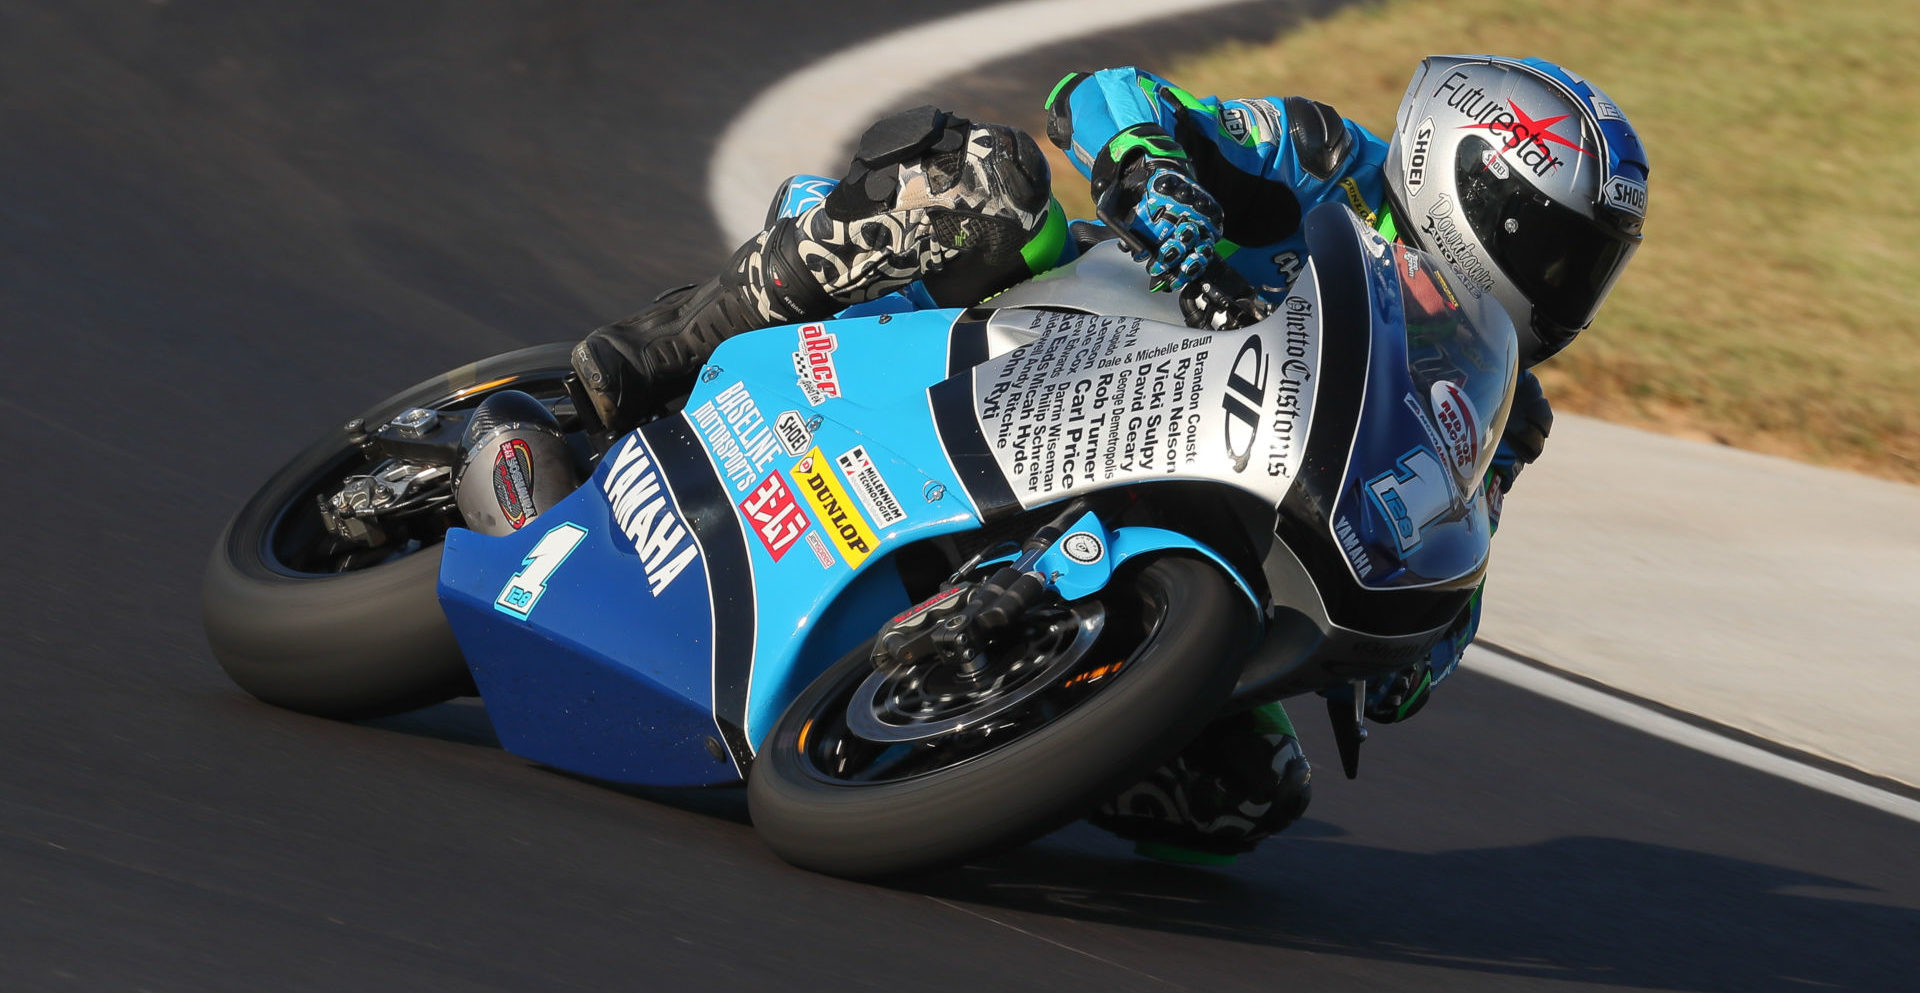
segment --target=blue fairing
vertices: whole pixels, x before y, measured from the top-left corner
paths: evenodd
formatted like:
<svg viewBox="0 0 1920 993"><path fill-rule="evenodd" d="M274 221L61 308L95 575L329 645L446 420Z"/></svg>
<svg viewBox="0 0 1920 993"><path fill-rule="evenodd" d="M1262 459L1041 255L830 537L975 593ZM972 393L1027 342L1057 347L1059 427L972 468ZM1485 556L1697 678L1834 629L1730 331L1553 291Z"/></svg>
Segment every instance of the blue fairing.
<svg viewBox="0 0 1920 993"><path fill-rule="evenodd" d="M1484 569L1491 530L1483 481L1508 414L1517 370L1517 344L1504 313L1474 297L1458 297L1435 259L1365 232L1367 295L1374 328L1361 421L1334 513L1333 530L1356 580L1367 589L1473 586Z"/></svg>
<svg viewBox="0 0 1920 993"><path fill-rule="evenodd" d="M615 445L586 484L520 532L499 539L457 529L449 534L441 574L440 596L504 745L516 753L590 776L667 786L736 780L760 739L802 686L908 603L887 555L906 542L979 526L976 509L956 480L929 410L928 387L948 376L948 334L957 312L949 309L770 329L732 339L718 350L682 413L649 425ZM555 541L569 547L556 561L531 554L544 536L566 527Z"/></svg>

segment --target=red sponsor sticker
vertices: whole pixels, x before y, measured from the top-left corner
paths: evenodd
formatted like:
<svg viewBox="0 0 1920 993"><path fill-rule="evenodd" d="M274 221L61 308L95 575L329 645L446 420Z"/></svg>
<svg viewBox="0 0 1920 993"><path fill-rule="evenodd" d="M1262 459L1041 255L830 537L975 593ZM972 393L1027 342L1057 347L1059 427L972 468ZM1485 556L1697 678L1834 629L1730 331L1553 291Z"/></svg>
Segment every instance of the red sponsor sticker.
<svg viewBox="0 0 1920 993"><path fill-rule="evenodd" d="M531 451L526 442L518 438L510 439L498 448L494 463L494 486L497 502L506 520L513 529L518 530L526 524L532 512L532 491L533 471Z"/></svg>
<svg viewBox="0 0 1920 993"><path fill-rule="evenodd" d="M1431 405L1442 437L1447 447L1446 458L1456 472L1468 472L1473 466L1480 451L1478 416L1469 398L1453 382L1443 381L1432 386L1430 397Z"/></svg>
<svg viewBox="0 0 1920 993"><path fill-rule="evenodd" d="M795 368L800 377L800 384L810 403L816 406L828 398L838 398L842 396L833 354L837 347L837 339L821 324L802 324L798 330L799 348L793 354Z"/></svg>
<svg viewBox="0 0 1920 993"><path fill-rule="evenodd" d="M739 505L740 512L751 525L774 561L779 561L807 530L811 523L791 494L779 473L771 475L742 500Z"/></svg>

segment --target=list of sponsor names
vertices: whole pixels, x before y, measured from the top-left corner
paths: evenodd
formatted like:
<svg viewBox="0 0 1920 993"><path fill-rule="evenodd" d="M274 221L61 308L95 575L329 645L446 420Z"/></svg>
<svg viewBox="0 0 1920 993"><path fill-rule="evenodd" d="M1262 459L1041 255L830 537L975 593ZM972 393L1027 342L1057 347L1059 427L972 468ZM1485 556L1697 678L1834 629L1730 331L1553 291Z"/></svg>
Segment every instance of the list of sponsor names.
<svg viewBox="0 0 1920 993"><path fill-rule="evenodd" d="M1204 332L1132 318L1035 311L1017 316L1036 339L975 369L976 410L985 439L1023 504L1036 505L1083 488L1159 478L1217 478L1280 499L1298 468L1318 362L1318 325L1310 286L1306 296L1295 295L1279 314L1250 331Z"/></svg>

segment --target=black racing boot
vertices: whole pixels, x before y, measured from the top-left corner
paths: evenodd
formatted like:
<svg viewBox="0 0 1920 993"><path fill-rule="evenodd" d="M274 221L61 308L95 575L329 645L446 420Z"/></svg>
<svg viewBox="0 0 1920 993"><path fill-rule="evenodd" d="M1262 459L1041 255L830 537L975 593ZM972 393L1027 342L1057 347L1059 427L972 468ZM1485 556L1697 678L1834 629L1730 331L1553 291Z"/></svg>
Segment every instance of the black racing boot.
<svg viewBox="0 0 1920 993"><path fill-rule="evenodd" d="M1001 125L977 125L925 105L879 121L864 134L848 173L823 202L794 217L780 218L736 251L718 278L663 294L646 312L594 331L573 351L572 363L604 424L615 430L626 430L691 388L699 369L724 339L749 330L825 317L922 279L936 303L967 306L1009 286L1030 272L1021 249L1047 222L1050 200L1047 167L1031 137Z"/></svg>
<svg viewBox="0 0 1920 993"><path fill-rule="evenodd" d="M739 248L718 277L665 292L645 311L594 331L573 349L571 361L603 424L613 431L628 431L673 399L691 391L697 373L721 342L739 333L773 325L824 317L840 309L802 265L798 251L800 242L793 218L783 219Z"/></svg>

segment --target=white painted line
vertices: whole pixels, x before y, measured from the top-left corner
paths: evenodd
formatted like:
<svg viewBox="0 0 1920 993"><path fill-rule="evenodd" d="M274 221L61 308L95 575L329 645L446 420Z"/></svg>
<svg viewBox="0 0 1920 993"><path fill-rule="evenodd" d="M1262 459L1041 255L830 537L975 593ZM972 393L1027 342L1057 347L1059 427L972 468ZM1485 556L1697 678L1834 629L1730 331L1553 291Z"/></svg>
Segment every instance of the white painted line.
<svg viewBox="0 0 1920 993"><path fill-rule="evenodd" d="M1662 739L1912 821L1920 824L1920 802L1856 781L1732 739L1473 645L1461 663L1463 667Z"/></svg>
<svg viewBox="0 0 1920 993"><path fill-rule="evenodd" d="M992 6L906 28L836 52L788 76L762 92L732 122L717 145L709 170L709 202L729 248L761 230L769 199L778 183L791 174L806 172L839 175L846 163L836 160L848 143L877 118L896 110L904 94L922 90L969 69L1077 37L1202 10L1242 4L1251 0L1024 0ZM1035 93L1032 99L1036 108L1047 94Z"/></svg>
<svg viewBox="0 0 1920 993"><path fill-rule="evenodd" d="M843 165L834 157L875 119L895 109L903 94L923 89L972 68L1096 31L1106 31L1185 13L1252 2L1248 0L1020 0L910 27L832 54L763 90L726 129L710 162L709 201L729 247L760 231L768 199L781 179L798 172L837 174ZM1469 651L1473 670L1671 742L1920 823L1920 802L1863 784L1723 736L1474 646Z"/></svg>

